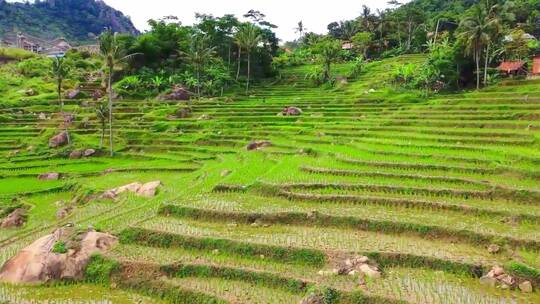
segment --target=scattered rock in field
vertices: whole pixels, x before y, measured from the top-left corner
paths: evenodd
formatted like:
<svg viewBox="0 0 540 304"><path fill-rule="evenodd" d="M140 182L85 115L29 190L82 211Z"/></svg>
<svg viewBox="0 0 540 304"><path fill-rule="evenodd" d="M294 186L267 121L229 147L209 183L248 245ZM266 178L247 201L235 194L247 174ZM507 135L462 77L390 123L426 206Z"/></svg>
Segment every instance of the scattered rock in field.
<svg viewBox="0 0 540 304"><path fill-rule="evenodd" d="M220 177L226 177L230 175L231 173L232 175L232 171L230 170L223 170L220 175L222 176Z"/></svg>
<svg viewBox="0 0 540 304"><path fill-rule="evenodd" d="M488 246L488 249L487 249L490 254L495 254L499 253L501 249L500 246L499 246L495 244L492 244Z"/></svg>
<svg viewBox="0 0 540 304"><path fill-rule="evenodd" d="M52 148L57 148L66 145L68 142L68 134L66 131L62 131L62 132L56 135L49 140L49 147Z"/></svg>
<svg viewBox="0 0 540 304"><path fill-rule="evenodd" d="M92 95L92 99L95 101L99 100L100 98L104 97L105 93L104 91L97 89L93 91Z"/></svg>
<svg viewBox="0 0 540 304"><path fill-rule="evenodd" d="M187 107L183 107L177 110L176 109L175 115L177 118L181 118L181 119L185 118L189 118L191 116L192 112L191 108Z"/></svg>
<svg viewBox="0 0 540 304"><path fill-rule="evenodd" d="M285 107L281 113L281 115L286 116L298 116L302 114L303 112L300 108L294 107Z"/></svg>
<svg viewBox="0 0 540 304"><path fill-rule="evenodd" d="M83 151L79 150L75 150L71 152L69 156L70 159L78 159L82 158L83 154Z"/></svg>
<svg viewBox="0 0 540 304"><path fill-rule="evenodd" d="M161 182L159 181L154 181L142 185L137 191L137 193L139 196L148 197L152 197L156 195L157 189L161 184Z"/></svg>
<svg viewBox="0 0 540 304"><path fill-rule="evenodd" d="M137 182L131 183L123 186L105 191L99 198L106 199L115 199L119 195L123 193L128 192L133 193L139 196L146 197L151 197L155 196L157 192L157 188L161 185L161 181L155 181L143 184Z"/></svg>
<svg viewBox="0 0 540 304"><path fill-rule="evenodd" d="M204 114L202 115L197 119L200 120L210 120L211 118L208 114Z"/></svg>
<svg viewBox="0 0 540 304"><path fill-rule="evenodd" d="M165 100L182 101L186 101L190 100L191 94L185 87L179 85L175 85L177 86L174 86L169 94L164 95L159 99Z"/></svg>
<svg viewBox="0 0 540 304"><path fill-rule="evenodd" d="M381 274L377 267L373 266L370 265L366 263L367 264L360 264L359 268L361 272L365 274L367 277L376 279L381 277Z"/></svg>
<svg viewBox="0 0 540 304"><path fill-rule="evenodd" d="M62 228L49 235L43 237L37 240L29 246L23 249L13 258L6 262L0 271L0 281L12 283L41 283L66 279L75 280L83 278L85 268L93 254L104 253L113 247L117 242L117 238L111 235L92 231L77 235L72 229ZM66 253L54 253L55 245L59 242L63 242L68 248Z"/></svg>
<svg viewBox="0 0 540 304"><path fill-rule="evenodd" d="M90 104L89 103L87 100L84 100L80 102L80 107L89 107Z"/></svg>
<svg viewBox="0 0 540 304"><path fill-rule="evenodd" d="M83 156L85 157L89 157L95 155L96 151L97 150L91 149L86 149L85 151L84 149Z"/></svg>
<svg viewBox="0 0 540 304"><path fill-rule="evenodd" d="M88 129L90 126L90 121L89 117L84 117L79 124L79 127L83 129Z"/></svg>
<svg viewBox="0 0 540 304"><path fill-rule="evenodd" d="M494 287L498 286L504 289L515 288L517 284L516 280L512 275L506 274L503 268L499 266L494 266L488 273L480 278L480 283L486 285Z"/></svg>
<svg viewBox="0 0 540 304"><path fill-rule="evenodd" d="M73 210L73 208L71 207L66 207L58 210L56 214L56 218L60 220L66 218Z"/></svg>
<svg viewBox="0 0 540 304"><path fill-rule="evenodd" d="M73 89L68 91L65 96L68 99L76 99L84 97L82 91L79 89Z"/></svg>
<svg viewBox="0 0 540 304"><path fill-rule="evenodd" d="M324 304L325 302L324 295L323 295L319 293L312 293L308 295L303 299L301 300L300 304Z"/></svg>
<svg viewBox="0 0 540 304"><path fill-rule="evenodd" d="M26 210L22 208L18 208L12 212L6 217L3 219L0 225L1 228L14 228L23 226L26 220Z"/></svg>
<svg viewBox="0 0 540 304"><path fill-rule="evenodd" d="M521 283L518 286L521 291L525 293L532 293L533 291L533 287L530 281L525 281Z"/></svg>
<svg viewBox="0 0 540 304"><path fill-rule="evenodd" d="M480 284L487 286L493 287L497 286L497 279L495 278L490 277L486 275L480 278Z"/></svg>
<svg viewBox="0 0 540 304"><path fill-rule="evenodd" d="M337 77L336 75L336 82L339 84L343 85L348 84L348 79L347 77L342 75L338 75Z"/></svg>
<svg viewBox="0 0 540 304"><path fill-rule="evenodd" d="M38 175L38 179L41 180L58 180L60 178L60 174L55 172L51 172L49 173L45 173Z"/></svg>
<svg viewBox="0 0 540 304"><path fill-rule="evenodd" d="M380 278L382 275L378 267L370 263L369 258L364 256L355 256L355 257L347 259L341 263L338 267L333 269L332 273L336 275L359 275L366 276L373 279ZM320 271L319 274L322 275L326 275L329 273L325 271Z"/></svg>
<svg viewBox="0 0 540 304"><path fill-rule="evenodd" d="M254 141L250 143L246 146L246 148L249 152L250 151L262 149L262 148L272 146L272 142L268 141Z"/></svg>
<svg viewBox="0 0 540 304"><path fill-rule="evenodd" d="M65 125L71 125L75 120L75 115L71 113L64 113L63 116L63 120Z"/></svg>
<svg viewBox="0 0 540 304"><path fill-rule="evenodd" d="M113 173L116 171L112 168L108 168L102 172L104 173L102 174L108 174Z"/></svg>
<svg viewBox="0 0 540 304"><path fill-rule="evenodd" d="M41 120L47 120L47 117L45 113L41 112L38 116L38 119Z"/></svg>
<svg viewBox="0 0 540 304"><path fill-rule="evenodd" d="M29 97L34 96L38 95L37 94L37 93L34 89L30 88L30 89L25 90L24 94Z"/></svg>

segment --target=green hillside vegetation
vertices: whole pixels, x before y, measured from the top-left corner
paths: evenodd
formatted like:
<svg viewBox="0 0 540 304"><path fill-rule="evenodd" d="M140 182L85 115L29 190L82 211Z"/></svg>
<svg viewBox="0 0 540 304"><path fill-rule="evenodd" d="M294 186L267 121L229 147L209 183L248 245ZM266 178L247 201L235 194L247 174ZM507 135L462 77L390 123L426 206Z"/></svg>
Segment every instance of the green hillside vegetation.
<svg viewBox="0 0 540 304"><path fill-rule="evenodd" d="M0 38L11 37L21 32L43 39L51 40L63 37L73 42L94 42L96 38L104 28L112 28L117 32L137 34L138 30L134 26L129 18L125 16L120 12L106 5L103 1L89 0L40 0L33 2L8 2L4 0L0 0Z"/></svg>
<svg viewBox="0 0 540 304"><path fill-rule="evenodd" d="M539 303L540 297L540 80L517 77L504 79L493 70L503 58L529 57L535 51L531 41L522 41L521 2L488 5L456 0L453 6L439 5L442 1L415 1L386 12L387 19L399 18L377 38L365 34L382 16L365 11L351 31L347 22L330 27L329 35L306 34L299 23L299 39L280 49L273 26L262 13L250 10L245 23L232 16L198 15L198 22L188 27L171 18L150 21L151 30L139 36L121 35L108 30L99 35L100 55L71 50L61 60L27 55L11 50L0 50L10 61L0 66L0 219L19 207L26 213L24 226L0 229L0 265L26 246L59 227L73 226L79 232L90 228L118 236L119 243L111 251L91 258L83 280L31 286L0 285L0 302L17 303L40 301L99 303L298 303L310 297L324 303ZM426 29L437 17L435 10L461 14L458 27L441 30L440 37L423 41L405 37L421 22ZM466 50L475 14L497 27L486 26L482 39L481 71L474 72L477 60ZM134 182L145 183L160 180L157 195L148 198L125 192L113 200L101 196L108 190ZM346 263L364 255L379 272L372 276L341 271ZM498 265L516 281L512 284L480 280ZM411 6L425 9L426 14L406 27ZM65 130L70 140L52 148L49 139ZM38 175L59 172L60 179L41 180ZM66 242L54 245L57 254L68 250ZM506 51L495 56L484 56L500 46ZM342 49L348 38L355 42L352 50ZM96 150L88 158L74 152ZM514 36L513 44L503 41L506 33ZM529 281L533 291L517 286ZM57 216L62 209L71 211L64 217Z"/></svg>

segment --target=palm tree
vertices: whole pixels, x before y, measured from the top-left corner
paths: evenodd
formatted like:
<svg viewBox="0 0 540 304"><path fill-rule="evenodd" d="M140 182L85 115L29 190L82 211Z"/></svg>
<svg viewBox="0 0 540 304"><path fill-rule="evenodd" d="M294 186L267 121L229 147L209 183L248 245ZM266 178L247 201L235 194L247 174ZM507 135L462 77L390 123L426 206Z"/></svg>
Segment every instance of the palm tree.
<svg viewBox="0 0 540 304"><path fill-rule="evenodd" d="M187 52L180 52L187 60L190 63L194 66L197 79L197 92L199 99L201 96L201 73L205 65L214 57L216 47L207 47L208 37L198 34L192 36L192 39L190 47Z"/></svg>
<svg viewBox="0 0 540 304"><path fill-rule="evenodd" d="M359 29L358 24L356 21L347 21L342 24L342 38L347 41L350 41L354 35L358 32Z"/></svg>
<svg viewBox="0 0 540 304"><path fill-rule="evenodd" d="M64 103L62 97L62 89L63 81L68 77L69 73L69 67L65 63L63 57L55 57L52 62L51 69L52 75L55 77L57 86L58 101L60 106L60 113L64 118ZM64 128L67 135L68 133L67 139L69 144L70 140L69 134L67 128L67 122L64 121Z"/></svg>
<svg viewBox="0 0 540 304"><path fill-rule="evenodd" d="M262 40L262 36L259 29L254 25L250 23L245 23L239 30L236 36L236 40L240 50L245 48L247 55L247 65L248 63L247 71L246 94L247 94L249 90L251 69L251 54L253 50L257 47Z"/></svg>
<svg viewBox="0 0 540 304"><path fill-rule="evenodd" d="M113 111L113 95L112 80L115 68L121 63L135 56L137 54L126 54L126 50L120 45L118 38L118 34L113 32L111 29L106 29L99 37L99 45L100 53L104 60L105 67L108 73L107 88L109 95L108 99L109 133L110 156L114 156L113 139L113 119L112 115Z"/></svg>
<svg viewBox="0 0 540 304"><path fill-rule="evenodd" d="M492 25L488 18L485 10L477 5L472 8L472 14L464 18L460 23L461 34L460 32L459 37L465 44L465 55L472 55L476 65L477 83L477 89L480 89L480 64L483 48L490 42L491 36L490 31Z"/></svg>
<svg viewBox="0 0 540 304"><path fill-rule="evenodd" d="M108 105L103 102L99 102L96 106L95 110L96 116L99 122L100 122L101 130L100 145L100 149L104 148L103 147L104 140L105 134L105 124L106 124L109 113Z"/></svg>
<svg viewBox="0 0 540 304"><path fill-rule="evenodd" d="M299 39L301 40L304 34L305 31L306 33L307 28L304 26L303 21L299 21L296 28L295 27L295 32L299 34L300 35Z"/></svg>

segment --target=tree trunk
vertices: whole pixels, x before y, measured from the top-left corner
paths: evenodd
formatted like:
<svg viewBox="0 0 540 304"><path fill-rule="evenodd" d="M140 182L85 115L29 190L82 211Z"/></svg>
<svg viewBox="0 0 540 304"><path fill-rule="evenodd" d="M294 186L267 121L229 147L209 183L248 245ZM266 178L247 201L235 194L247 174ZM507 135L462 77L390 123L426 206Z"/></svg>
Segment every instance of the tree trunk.
<svg viewBox="0 0 540 304"><path fill-rule="evenodd" d="M199 100L201 97L201 90L200 73L200 67L197 67L197 93Z"/></svg>
<svg viewBox="0 0 540 304"><path fill-rule="evenodd" d="M407 49L408 51L411 47L412 41L412 22L413 21L409 20L408 25L408 36L407 45Z"/></svg>
<svg viewBox="0 0 540 304"><path fill-rule="evenodd" d="M485 60L484 75L484 86L487 86L488 82L488 68L489 64L490 48L490 43L488 43L486 47L486 52L485 56L486 56Z"/></svg>
<svg viewBox="0 0 540 304"><path fill-rule="evenodd" d="M238 64L237 69L236 80L238 81L240 73L241 65L241 49L239 46L238 51Z"/></svg>
<svg viewBox="0 0 540 304"><path fill-rule="evenodd" d="M247 65L247 74L246 91L246 95L247 95L249 91L250 79L250 67L251 69L250 60L250 53L248 50L247 55L247 60L248 58Z"/></svg>
<svg viewBox="0 0 540 304"><path fill-rule="evenodd" d="M480 52L481 52L480 48L476 48L478 49L475 51L476 71L477 73L477 90L481 89L480 88Z"/></svg>
<svg viewBox="0 0 540 304"><path fill-rule="evenodd" d="M113 139L113 117L112 113L113 103L113 96L112 79L113 67L109 67L108 87L109 89L109 138L110 152L110 156L113 157L114 156Z"/></svg>
<svg viewBox="0 0 540 304"><path fill-rule="evenodd" d="M101 124L101 130L100 145L100 149L104 148L103 147L105 134L105 120L103 120Z"/></svg>

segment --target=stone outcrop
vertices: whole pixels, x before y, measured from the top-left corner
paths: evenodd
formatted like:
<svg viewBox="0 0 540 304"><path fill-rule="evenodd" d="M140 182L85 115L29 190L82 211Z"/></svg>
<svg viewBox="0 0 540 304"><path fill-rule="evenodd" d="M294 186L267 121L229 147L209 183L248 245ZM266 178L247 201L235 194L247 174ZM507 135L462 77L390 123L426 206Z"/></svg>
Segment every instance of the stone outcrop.
<svg viewBox="0 0 540 304"><path fill-rule="evenodd" d="M14 257L6 262L0 270L0 281L17 284L18 283L42 283L67 279L72 280L78 280L83 278L85 269L92 255L106 252L114 246L117 242L117 238L108 234L90 231L78 235L69 228L63 228L57 230L53 233L39 239L27 247L23 249ZM53 253L55 245L59 242L63 242L67 248L67 253Z"/></svg>
<svg viewBox="0 0 540 304"><path fill-rule="evenodd" d="M132 183L119 187L105 191L101 196L102 199L115 199L119 195L123 193L128 192L133 193L139 196L146 197L152 197L157 194L157 190L161 183L160 181L153 181L144 184L137 182Z"/></svg>
<svg viewBox="0 0 540 304"><path fill-rule="evenodd" d="M45 173L38 175L38 179L41 180L58 180L60 178L60 174L59 173L51 172L49 173Z"/></svg>
<svg viewBox="0 0 540 304"><path fill-rule="evenodd" d="M175 115L178 118L182 118L180 119L187 118L191 117L192 113L192 112L191 108L187 107L183 107L176 110Z"/></svg>
<svg viewBox="0 0 540 304"><path fill-rule="evenodd" d="M63 131L58 134L52 137L49 141L49 147L52 148L57 148L66 145L68 142L68 133L65 131Z"/></svg>
<svg viewBox="0 0 540 304"><path fill-rule="evenodd" d="M303 111L299 108L295 107L287 107L283 109L283 110L280 114L283 116L297 116L302 115Z"/></svg>
<svg viewBox="0 0 540 304"><path fill-rule="evenodd" d="M355 257L347 259L343 262L336 268L331 271L325 271L323 270L319 271L319 275L323 276L340 275L355 275L366 276L370 278L375 279L379 278L382 276L381 272L377 266L369 260L369 258L365 256L355 256Z"/></svg>
<svg viewBox="0 0 540 304"><path fill-rule="evenodd" d="M23 226L26 221L26 210L22 208L18 208L12 212L6 217L1 221L0 227L3 228L14 228Z"/></svg>
<svg viewBox="0 0 540 304"><path fill-rule="evenodd" d="M81 150L75 150L70 153L69 158L74 159L79 159L83 157L90 157L96 154L96 150L94 149L83 149Z"/></svg>
<svg viewBox="0 0 540 304"><path fill-rule="evenodd" d="M191 94L185 87L178 85L177 85L172 88L170 93L162 96L161 98L162 100L181 101L186 101L190 100Z"/></svg>
<svg viewBox="0 0 540 304"><path fill-rule="evenodd" d="M498 266L493 266L489 272L485 275L480 278L480 283L487 286L496 287L503 289L518 289L525 293L532 292L533 288L531 281L523 281L519 282L518 279L507 273L502 267Z"/></svg>
<svg viewBox="0 0 540 304"><path fill-rule="evenodd" d="M272 146L272 143L269 141L254 141L250 143L246 146L246 148L249 152L250 151L262 149L262 148Z"/></svg>
<svg viewBox="0 0 540 304"><path fill-rule="evenodd" d="M75 99L82 98L84 94L82 92L80 89L75 89L68 91L65 95L65 97L68 99Z"/></svg>

